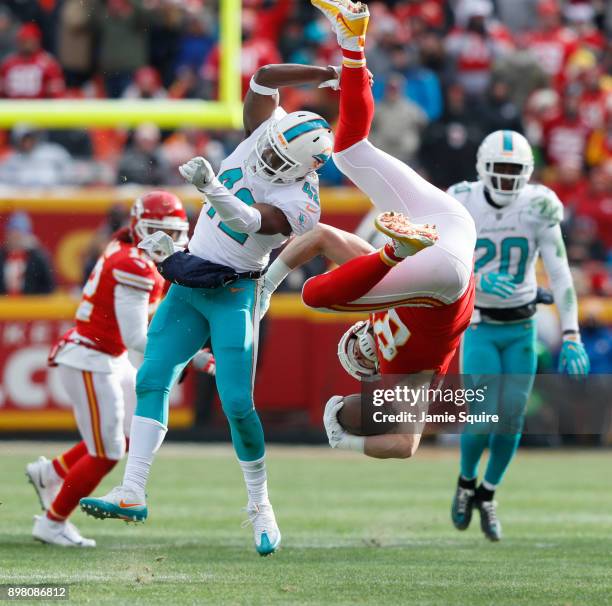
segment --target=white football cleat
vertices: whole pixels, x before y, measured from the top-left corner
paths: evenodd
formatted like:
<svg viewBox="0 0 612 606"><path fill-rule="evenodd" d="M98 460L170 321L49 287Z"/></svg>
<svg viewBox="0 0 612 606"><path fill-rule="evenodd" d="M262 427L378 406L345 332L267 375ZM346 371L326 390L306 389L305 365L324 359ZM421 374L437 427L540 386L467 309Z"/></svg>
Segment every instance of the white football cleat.
<svg viewBox="0 0 612 606"><path fill-rule="evenodd" d="M112 518L120 519L130 522L143 522L146 520L148 513L145 496L129 488L121 486L112 489L107 495L98 498L94 497L87 497L80 499L80 506L83 512L93 517L101 519Z"/></svg>
<svg viewBox="0 0 612 606"><path fill-rule="evenodd" d="M72 547L91 548L96 547L96 540L84 538L73 524L68 521L58 522L49 519L45 514L41 516L34 516L34 525L32 533L34 539L44 543L65 547Z"/></svg>
<svg viewBox="0 0 612 606"><path fill-rule="evenodd" d="M267 556L275 552L278 548L281 542L281 534L276 521L273 509L270 503L257 505L253 503L249 503L246 508L248 519L242 525L253 525L255 547L257 552L262 556Z"/></svg>
<svg viewBox="0 0 612 606"><path fill-rule="evenodd" d="M439 238L436 226L428 224L420 224L412 223L409 218L401 213L391 211L379 214L375 219L375 227L379 231L392 239L393 247L398 257L405 258L413 255L424 249L434 245Z"/></svg>
<svg viewBox="0 0 612 606"><path fill-rule="evenodd" d="M352 2L349 0L311 0L311 3L323 13L331 23L334 30L337 36L338 44L345 49L359 52L364 50L365 44L365 37L367 30L370 14L367 6L362 2Z"/></svg>
<svg viewBox="0 0 612 606"><path fill-rule="evenodd" d="M29 463L26 467L26 476L35 490L43 510L48 510L58 493L64 480L56 473L51 461L42 456L35 462Z"/></svg>
<svg viewBox="0 0 612 606"><path fill-rule="evenodd" d="M337 418L338 413L344 405L344 396L332 396L325 406L323 418L324 424L328 439L331 448L337 448L343 443L346 438L347 433L340 424Z"/></svg>

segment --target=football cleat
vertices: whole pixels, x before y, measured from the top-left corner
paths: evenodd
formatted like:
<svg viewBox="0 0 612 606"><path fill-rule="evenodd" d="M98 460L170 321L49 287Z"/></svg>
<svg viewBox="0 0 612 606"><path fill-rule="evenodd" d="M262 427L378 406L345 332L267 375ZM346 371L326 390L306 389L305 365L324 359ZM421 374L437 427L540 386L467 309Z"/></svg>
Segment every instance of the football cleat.
<svg viewBox="0 0 612 606"><path fill-rule="evenodd" d="M51 520L45 515L40 516L34 516L34 525L32 533L33 538L43 543L66 547L72 547L91 548L96 547L96 540L84 538L73 524L66 520L61 522Z"/></svg>
<svg viewBox="0 0 612 606"><path fill-rule="evenodd" d="M337 36L338 44L345 49L359 52L364 50L365 44L365 37L367 30L370 15L367 6L361 2L352 2L348 0L311 0L311 3L323 13L331 23L334 30Z"/></svg>
<svg viewBox="0 0 612 606"><path fill-rule="evenodd" d="M48 510L58 493L62 485L63 481L54 470L52 462L47 459L42 455L36 462L29 463L26 467L26 476L34 488L43 510Z"/></svg>
<svg viewBox="0 0 612 606"><path fill-rule="evenodd" d="M253 503L249 503L246 508L248 519L243 523L243 527L249 524L253 525L255 548L258 554L264 557L270 555L276 551L280 545L281 541L281 534L277 524L272 506L268 503L257 505Z"/></svg>
<svg viewBox="0 0 612 606"><path fill-rule="evenodd" d="M480 513L480 518L481 528L486 537L492 542L500 541L502 537L502 528L496 512L497 504L494 500L489 501L475 501L475 505L478 509Z"/></svg>
<svg viewBox="0 0 612 606"><path fill-rule="evenodd" d="M451 518L454 526L459 530L464 530L468 528L470 524L475 501L474 498L475 494L475 490L465 489L458 485L453 500L451 510Z"/></svg>
<svg viewBox="0 0 612 606"><path fill-rule="evenodd" d="M143 522L146 520L148 513L145 496L137 493L134 490L121 486L112 489L106 496L98 498L90 497L80 499L80 506L83 512L93 517L100 519L112 518L119 519L129 522Z"/></svg>
<svg viewBox="0 0 612 606"><path fill-rule="evenodd" d="M375 226L377 230L391 238L393 246L398 257L404 258L415 254L426 248L434 245L439 237L435 225L423 224L414 224L404 214L390 211L383 213L377 216L375 220Z"/></svg>

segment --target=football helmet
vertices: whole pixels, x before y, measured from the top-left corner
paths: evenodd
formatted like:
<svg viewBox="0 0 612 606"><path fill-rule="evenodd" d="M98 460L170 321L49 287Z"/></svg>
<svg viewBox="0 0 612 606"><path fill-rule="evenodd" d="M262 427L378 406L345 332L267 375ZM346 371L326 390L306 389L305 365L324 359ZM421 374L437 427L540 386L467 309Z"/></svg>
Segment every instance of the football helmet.
<svg viewBox="0 0 612 606"><path fill-rule="evenodd" d="M479 148L477 156L477 171L480 178L484 183L486 189L494 202L501 206L505 206L515 201L528 183L534 171L534 158L530 144L524 136L516 132L507 130L495 132L486 137Z"/></svg>
<svg viewBox="0 0 612 606"><path fill-rule="evenodd" d="M135 201L131 209L130 231L135 245L157 231L163 231L171 236L177 247L183 248L187 246L189 225L186 213L180 199L170 192L160 190L150 192Z"/></svg>
<svg viewBox="0 0 612 606"><path fill-rule="evenodd" d="M328 161L332 154L334 142L334 137L330 126L324 118L314 112L301 111L288 114L278 121L272 119L258 138L248 161L248 170L253 174L273 183L291 183L301 179L320 168Z"/></svg>
<svg viewBox="0 0 612 606"><path fill-rule="evenodd" d="M338 347L338 357L342 366L346 372L358 380L363 380L369 378L376 378L380 376L378 358L374 337L371 325L369 321L360 321L350 327L340 339ZM367 359L371 364L364 363Z"/></svg>

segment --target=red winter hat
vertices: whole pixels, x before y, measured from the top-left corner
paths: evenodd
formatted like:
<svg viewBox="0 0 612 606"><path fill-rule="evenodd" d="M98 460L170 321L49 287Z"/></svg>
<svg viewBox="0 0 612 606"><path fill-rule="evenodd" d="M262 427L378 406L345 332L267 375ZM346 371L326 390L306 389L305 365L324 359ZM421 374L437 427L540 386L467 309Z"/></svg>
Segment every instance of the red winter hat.
<svg viewBox="0 0 612 606"><path fill-rule="evenodd" d="M42 38L42 33L39 27L36 23L30 22L22 25L17 34L18 39L21 40L35 39L40 41Z"/></svg>

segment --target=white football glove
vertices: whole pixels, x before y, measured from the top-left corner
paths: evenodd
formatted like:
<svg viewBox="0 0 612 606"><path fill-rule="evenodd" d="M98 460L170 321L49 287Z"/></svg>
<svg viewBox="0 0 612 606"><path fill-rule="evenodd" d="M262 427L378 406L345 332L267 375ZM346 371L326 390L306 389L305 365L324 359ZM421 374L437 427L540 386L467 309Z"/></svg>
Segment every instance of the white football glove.
<svg viewBox="0 0 612 606"><path fill-rule="evenodd" d="M193 367L200 372L203 372L212 376L216 376L216 364L214 356L209 348L204 348L195 354L192 360Z"/></svg>
<svg viewBox="0 0 612 606"><path fill-rule="evenodd" d="M186 182L195 186L198 190L203 192L204 188L214 180L215 174L209 162L204 157L195 157L179 167L179 172Z"/></svg>
<svg viewBox="0 0 612 606"><path fill-rule="evenodd" d="M268 278L266 273L263 278L263 284L262 291L260 297L260 320L264 317L267 312L269 308L272 296L276 289L276 287Z"/></svg>
<svg viewBox="0 0 612 606"><path fill-rule="evenodd" d="M157 231L146 237L138 244L138 248L144 250L151 259L157 264L161 263L181 248L175 246L173 239L166 233L162 231Z"/></svg>

